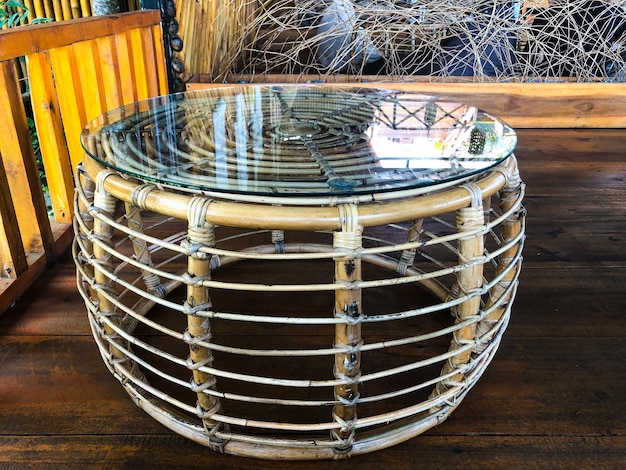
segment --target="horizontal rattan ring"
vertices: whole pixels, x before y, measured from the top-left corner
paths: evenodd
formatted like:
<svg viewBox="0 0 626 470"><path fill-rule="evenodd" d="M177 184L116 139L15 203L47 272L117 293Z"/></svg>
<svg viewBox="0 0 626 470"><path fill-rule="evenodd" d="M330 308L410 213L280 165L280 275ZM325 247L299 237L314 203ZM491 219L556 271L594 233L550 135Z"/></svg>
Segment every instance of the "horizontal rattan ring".
<svg viewBox="0 0 626 470"><path fill-rule="evenodd" d="M436 193L438 186L429 187L433 194L423 194L423 188L393 194L399 199L372 204L378 201L377 195L351 198L326 198L326 207L319 206L323 201L319 198L293 198L301 200L295 205L274 205L280 202L269 197L265 202L259 195L254 204L218 200L228 196L222 193L206 194L219 199L213 201L207 213L207 220L218 225L253 229L258 228L269 228L280 230L302 229L307 230L338 230L341 226L338 204L368 202L359 206L359 224L365 227L402 222L407 220L423 218L457 210L468 206L471 202L471 195L467 189L459 188L457 180L457 187ZM185 220L187 217L187 205L192 196L156 189L147 194L144 208L167 216ZM504 187L516 166L514 158L509 158L475 182L481 189L483 197L490 197ZM131 202L131 193L139 184L113 174L104 180L104 189L116 199L126 202ZM93 181L105 167L93 159L87 158L84 163L86 172ZM416 204L413 197L420 194L420 204ZM252 205L259 206L263 211L255 211ZM310 206L300 206L308 201Z"/></svg>

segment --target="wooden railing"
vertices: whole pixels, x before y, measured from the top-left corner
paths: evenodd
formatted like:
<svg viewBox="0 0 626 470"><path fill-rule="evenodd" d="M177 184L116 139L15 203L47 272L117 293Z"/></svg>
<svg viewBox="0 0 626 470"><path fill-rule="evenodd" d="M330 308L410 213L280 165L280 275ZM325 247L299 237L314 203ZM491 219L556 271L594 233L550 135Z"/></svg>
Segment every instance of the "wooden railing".
<svg viewBox="0 0 626 470"><path fill-rule="evenodd" d="M86 123L106 111L134 101L166 93L168 88L162 36L160 12L153 9L110 16L96 17L21 27L0 32L0 309L0 313L7 309L69 244L72 238L71 223L73 208L73 168L84 158L79 136ZM24 105L17 70L19 57L25 57L30 89L30 98L54 215L53 220L49 218L27 122L28 112Z"/></svg>

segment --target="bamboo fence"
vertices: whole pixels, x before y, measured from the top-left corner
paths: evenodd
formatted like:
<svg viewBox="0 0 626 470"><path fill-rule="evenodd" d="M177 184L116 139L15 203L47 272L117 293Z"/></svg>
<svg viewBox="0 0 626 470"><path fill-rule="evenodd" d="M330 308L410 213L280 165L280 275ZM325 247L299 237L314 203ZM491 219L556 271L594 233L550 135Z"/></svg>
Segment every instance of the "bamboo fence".
<svg viewBox="0 0 626 470"><path fill-rule="evenodd" d="M234 63L240 63L245 59L244 52L253 38L248 25L255 22L257 2L253 0L218 1L214 0L199 0L192 2L177 2L177 19L179 23L179 33L184 42L184 48L178 55L185 63L187 74L185 79L196 73L206 73L216 77L222 76L232 69Z"/></svg>
<svg viewBox="0 0 626 470"><path fill-rule="evenodd" d="M27 8L29 12L26 23L31 23L38 18L45 18L56 21L68 20L92 16L94 10L92 0L23 0L23 4ZM125 10L132 11L138 10L141 8L139 0L130 0L124 3Z"/></svg>

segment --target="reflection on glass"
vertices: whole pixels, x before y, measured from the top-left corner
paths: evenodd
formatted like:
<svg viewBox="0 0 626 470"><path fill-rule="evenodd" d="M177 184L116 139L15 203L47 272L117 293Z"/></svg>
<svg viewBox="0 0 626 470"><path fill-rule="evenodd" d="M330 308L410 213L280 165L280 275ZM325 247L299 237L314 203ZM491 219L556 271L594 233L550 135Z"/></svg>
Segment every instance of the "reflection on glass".
<svg viewBox="0 0 626 470"><path fill-rule="evenodd" d="M112 111L89 124L83 132L82 141L87 152L102 163L128 175L170 186L196 190L267 195L332 195L365 194L421 187L469 176L493 166L509 156L517 143L514 131L495 118L471 106L434 100L419 94L381 90L293 85L289 86L240 86L205 90L161 97Z"/></svg>

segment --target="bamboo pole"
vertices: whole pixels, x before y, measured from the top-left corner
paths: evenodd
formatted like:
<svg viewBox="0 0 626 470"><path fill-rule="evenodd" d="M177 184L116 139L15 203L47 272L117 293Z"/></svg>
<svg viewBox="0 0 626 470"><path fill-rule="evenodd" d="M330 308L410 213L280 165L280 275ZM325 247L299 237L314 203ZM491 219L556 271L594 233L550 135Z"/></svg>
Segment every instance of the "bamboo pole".
<svg viewBox="0 0 626 470"><path fill-rule="evenodd" d="M24 0L24 4L28 10L28 23L32 23L32 21L36 18L35 11L33 3L33 0Z"/></svg>
<svg viewBox="0 0 626 470"><path fill-rule="evenodd" d="M91 13L90 1L88 0L80 0L81 16L82 17L92 16Z"/></svg>
<svg viewBox="0 0 626 470"><path fill-rule="evenodd" d="M333 246L340 251L345 251L350 254L335 259L335 281L346 285L346 289L340 289L335 292L335 301L334 316L345 320L335 326L335 346L345 351L335 355L334 376L343 382L334 388L335 398L343 404L333 407L333 419L342 425L339 429L331 431L332 437L339 442L336 450L338 458L344 458L350 455L355 437L357 414L357 404L359 397L359 380L361 373L361 354L360 349L362 345L361 322L363 318L361 289L350 287L362 281L361 258L353 254L362 247L361 228L358 223L357 205L340 205L339 209L344 221L341 231L335 232Z"/></svg>
<svg viewBox="0 0 626 470"><path fill-rule="evenodd" d="M93 256L98 261L99 269L95 269L94 278L99 285L105 286L105 290L114 293L113 281L107 277L103 270L113 265L112 255L98 244L93 244ZM94 199L94 208L107 214L111 215L115 210L115 200L104 188L104 181L109 173L107 169L98 174L95 188ZM120 314L116 309L115 304L105 295L100 295L100 290L98 293L98 306L99 314L107 318L114 324L119 324L121 320ZM106 222L99 218L94 219L93 231L94 235L103 243L112 246L112 240L113 230ZM122 360L126 357L123 352L110 345L110 354L116 359ZM104 329L107 335L114 335L115 331L110 327L105 324Z"/></svg>
<svg viewBox="0 0 626 470"><path fill-rule="evenodd" d="M54 8L52 0L44 0L43 4L43 8L45 13L46 18L55 18L54 13Z"/></svg>
<svg viewBox="0 0 626 470"><path fill-rule="evenodd" d="M61 21L64 19L63 15L63 11L61 3L61 0L53 0L52 5L53 12L55 21Z"/></svg>
<svg viewBox="0 0 626 470"><path fill-rule="evenodd" d="M62 0L61 5L63 19L66 20L72 19L72 14L70 2L69 0Z"/></svg>
<svg viewBox="0 0 626 470"><path fill-rule="evenodd" d="M204 287L200 281L204 279L210 279L211 265L211 256L195 248L202 246L211 246L215 245L214 226L206 222L206 211L212 200L201 197L195 197L190 200L187 208L188 228L188 237L185 245L188 249L188 275L190 280L187 287L187 307L188 307L186 340L189 345L189 367L192 371L194 388L197 396L198 415L202 420L204 428L211 434L219 430L220 424L212 420L212 415L219 412L221 407L219 398L205 393L206 389L216 390L216 378L209 373L201 371L200 367L212 367L213 361L212 353L208 348L197 345L198 341L209 342L211 337L210 322L208 318L193 314L197 310L207 311L211 309L211 303L208 288Z"/></svg>
<svg viewBox="0 0 626 470"><path fill-rule="evenodd" d="M46 13L43 3L43 0L34 0L33 5L35 13L36 18L43 18L47 16Z"/></svg>
<svg viewBox="0 0 626 470"><path fill-rule="evenodd" d="M450 352L459 351L443 365L441 376L446 376L460 369L469 362L472 350L466 346L476 339L477 321L470 321L480 313L481 296L476 294L482 286L483 280L483 263L476 263L458 272L452 296L470 296L452 310L456 324L470 322L454 333L450 348ZM484 235L475 231L484 225L483 198L481 189L473 182L465 186L470 193L472 201L469 207L457 210L456 225L460 233L469 232L474 234L459 239L458 248L459 263L463 264L476 259L484 255ZM465 373L460 371L445 381L438 382L431 396L433 398L444 393L463 380Z"/></svg>
<svg viewBox="0 0 626 470"><path fill-rule="evenodd" d="M512 294L510 288L511 284L516 279L517 269L510 269L513 261L518 255L518 251L522 249L519 243L514 243L499 256L496 271L496 276L503 275L502 279L490 290L485 309L496 307L478 324L477 336L488 335L497 324L508 307ZM517 206L517 210L501 224L501 236L503 244L512 243L519 236L523 229L523 223L525 216L525 211L521 204L521 196L523 184L516 170L500 193L500 208L503 213L507 213Z"/></svg>
<svg viewBox="0 0 626 470"><path fill-rule="evenodd" d="M82 14L80 2L79 0L71 0L70 3L71 12L72 16L73 19L80 18L83 16Z"/></svg>

